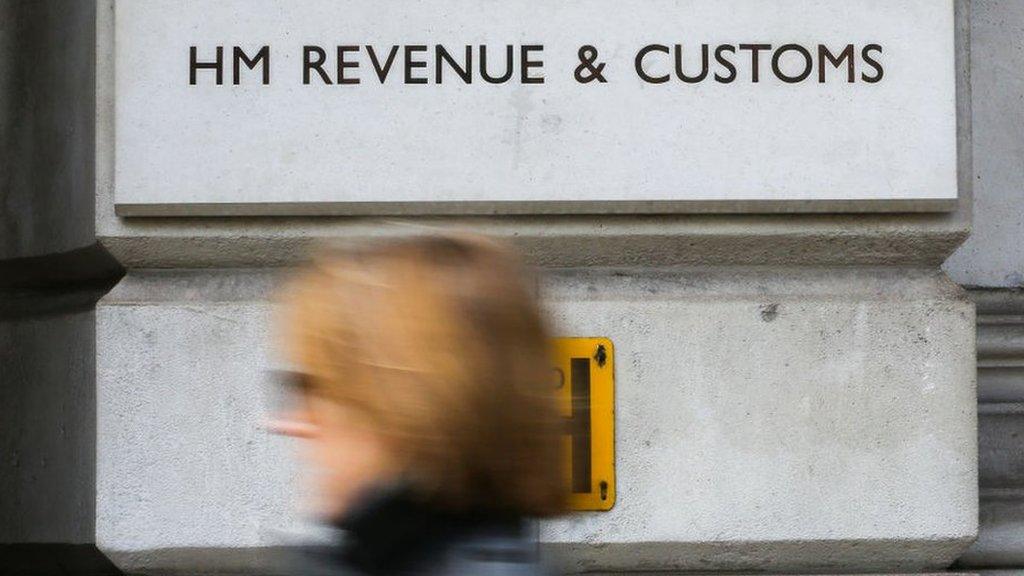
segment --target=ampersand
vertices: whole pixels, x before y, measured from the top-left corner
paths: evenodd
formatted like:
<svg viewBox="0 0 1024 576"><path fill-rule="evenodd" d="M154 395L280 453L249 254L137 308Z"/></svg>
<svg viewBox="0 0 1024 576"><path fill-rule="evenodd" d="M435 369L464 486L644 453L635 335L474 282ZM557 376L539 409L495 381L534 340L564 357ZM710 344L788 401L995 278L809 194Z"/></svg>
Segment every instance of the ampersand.
<svg viewBox="0 0 1024 576"><path fill-rule="evenodd" d="M576 80L581 83L588 83L594 80L604 83L607 82L602 73L607 63L599 63L595 65L598 53L596 48L591 45L583 45L578 52L578 57L581 63L575 70L574 75Z"/></svg>

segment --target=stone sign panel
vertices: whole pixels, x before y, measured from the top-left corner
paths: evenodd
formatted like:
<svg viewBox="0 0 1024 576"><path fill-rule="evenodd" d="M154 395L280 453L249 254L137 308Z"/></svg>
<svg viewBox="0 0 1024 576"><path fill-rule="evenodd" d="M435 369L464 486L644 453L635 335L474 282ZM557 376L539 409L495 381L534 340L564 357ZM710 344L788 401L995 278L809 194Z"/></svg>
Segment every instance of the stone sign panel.
<svg viewBox="0 0 1024 576"><path fill-rule="evenodd" d="M411 1L351 0L123 0L116 3L115 204L122 216L185 215L467 213L536 213L947 210L957 201L953 6L951 0L823 2L819 0L656 0L626 4L612 0L478 2L474 0Z"/></svg>

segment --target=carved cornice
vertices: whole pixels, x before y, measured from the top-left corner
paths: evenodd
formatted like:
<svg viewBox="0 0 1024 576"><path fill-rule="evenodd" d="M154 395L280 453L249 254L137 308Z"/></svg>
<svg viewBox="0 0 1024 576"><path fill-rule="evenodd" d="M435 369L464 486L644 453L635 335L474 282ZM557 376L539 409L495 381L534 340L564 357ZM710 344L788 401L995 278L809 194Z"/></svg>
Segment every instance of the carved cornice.
<svg viewBox="0 0 1024 576"><path fill-rule="evenodd" d="M970 289L969 293L977 306L977 347L979 404L1024 402L1024 289Z"/></svg>

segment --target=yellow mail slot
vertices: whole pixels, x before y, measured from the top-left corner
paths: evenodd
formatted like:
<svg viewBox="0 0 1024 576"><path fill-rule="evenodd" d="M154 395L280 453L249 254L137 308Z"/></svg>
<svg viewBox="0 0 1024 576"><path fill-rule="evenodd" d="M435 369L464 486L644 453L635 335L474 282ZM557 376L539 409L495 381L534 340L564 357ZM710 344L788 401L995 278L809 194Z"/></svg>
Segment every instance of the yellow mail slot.
<svg viewBox="0 0 1024 576"><path fill-rule="evenodd" d="M570 507L575 510L607 511L613 507L615 500L614 437L614 349L611 341L606 338L558 338L554 340L556 385L559 391L560 410L566 422L565 453L569 460L567 486L570 491Z"/></svg>

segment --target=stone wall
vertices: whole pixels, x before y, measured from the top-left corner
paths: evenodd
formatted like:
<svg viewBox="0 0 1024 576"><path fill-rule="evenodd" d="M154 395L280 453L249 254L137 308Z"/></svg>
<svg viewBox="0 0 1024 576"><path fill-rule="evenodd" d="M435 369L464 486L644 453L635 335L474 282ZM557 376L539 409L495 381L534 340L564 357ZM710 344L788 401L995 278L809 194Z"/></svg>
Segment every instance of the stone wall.
<svg viewBox="0 0 1024 576"><path fill-rule="evenodd" d="M563 335L610 336L617 355L617 505L609 514L587 513L543 525L541 536L569 570L762 570L809 571L920 570L947 566L967 548L977 532L976 412L973 304L938 269L969 231L971 196L969 12L958 3L958 85L961 206L945 214L588 216L425 218L385 222L370 218L118 218L113 210L113 108L111 2L99 8L96 228L101 242L129 271L124 280L101 301L97 312L97 539L101 548L128 569L189 571L211 564L244 571L303 524L288 495L295 468L289 442L266 435L258 425L273 404L268 369L274 365L270 300L275 282L319 240L351 241L451 228L482 232L513 241L542 272L541 295Z"/></svg>
<svg viewBox="0 0 1024 576"><path fill-rule="evenodd" d="M139 570L253 567L292 531L305 529L284 489L295 479L290 443L265 435L258 422L273 406L270 300L276 280L319 239L364 239L452 226L497 235L516 243L543 272L541 293L564 335L612 336L617 352L619 504L610 514L588 514L544 525L541 535L572 570L629 569L884 571L941 568L959 556L962 567L1024 567L1024 247L1024 5L1011 1L958 2L961 206L952 214L596 217L420 218L397 225L368 218L131 219L114 216L112 197L112 2L5 1L0 3L0 124L4 159L0 189L0 422L0 508L0 542L98 542L125 567ZM973 235L942 267L968 297L939 273L940 264L967 235L973 210ZM92 304L119 276L121 264L130 272L93 313ZM974 339L977 343L977 407L974 396Z"/></svg>

